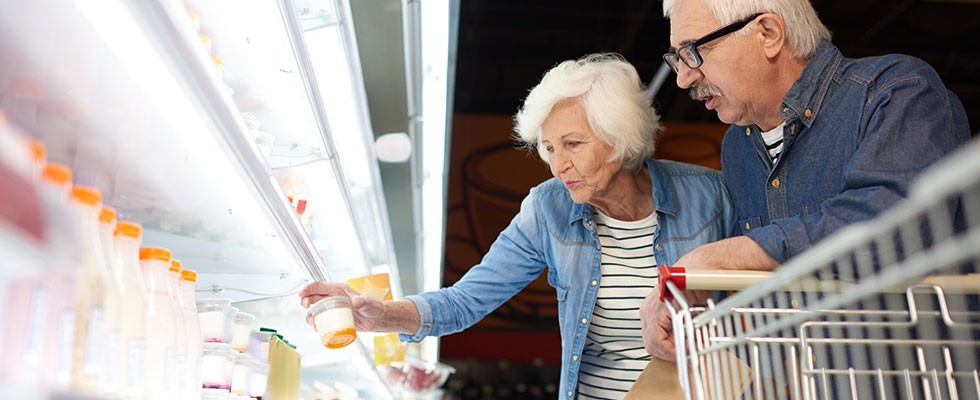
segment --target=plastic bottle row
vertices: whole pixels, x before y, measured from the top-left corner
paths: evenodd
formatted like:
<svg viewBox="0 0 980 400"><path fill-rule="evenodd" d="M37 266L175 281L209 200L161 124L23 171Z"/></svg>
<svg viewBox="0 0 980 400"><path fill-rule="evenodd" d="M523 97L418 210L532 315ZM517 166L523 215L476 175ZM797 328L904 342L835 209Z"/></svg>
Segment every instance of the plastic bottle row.
<svg viewBox="0 0 980 400"><path fill-rule="evenodd" d="M4 363L0 364L0 382L45 387L55 391L109 399L199 399L203 397L202 367L204 346L201 324L207 315L199 315L195 299L196 271L182 268L168 248L142 246L142 228L138 223L118 219L115 209L103 203L100 190L72 183L72 172L67 166L46 162L45 145L13 135L0 114L0 138L4 144L4 162L33 184L36 196L25 196L40 204L41 216L37 236L50 251L43 267L0 278L0 354L4 354ZM266 383L260 376L269 369L267 359L251 358L243 367L249 383L240 393L248 398L261 398ZM24 204L1 204L5 207L16 207ZM251 328L245 328L246 343Z"/></svg>

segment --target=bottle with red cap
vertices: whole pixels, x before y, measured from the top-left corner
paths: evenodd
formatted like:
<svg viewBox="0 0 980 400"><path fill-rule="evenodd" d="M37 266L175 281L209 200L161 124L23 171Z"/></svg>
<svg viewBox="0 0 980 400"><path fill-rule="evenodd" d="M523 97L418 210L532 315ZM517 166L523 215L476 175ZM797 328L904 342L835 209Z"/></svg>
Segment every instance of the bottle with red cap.
<svg viewBox="0 0 980 400"><path fill-rule="evenodd" d="M144 372L146 345L146 321L147 303L145 286L140 270L140 248L142 236L142 227L133 221L119 220L114 235L114 248L118 261L118 278L121 283L122 295L125 300L122 305L121 345L123 354L118 367L118 374L120 381L120 393L124 399L140 399L144 397Z"/></svg>
<svg viewBox="0 0 980 400"><path fill-rule="evenodd" d="M76 185L71 190L70 207L75 222L79 245L77 258L79 267L75 295L75 328L71 383L72 392L79 394L97 396L102 395L104 374L106 367L106 354L105 275L104 258L99 240L99 217L102 205L102 197L99 191L91 187Z"/></svg>

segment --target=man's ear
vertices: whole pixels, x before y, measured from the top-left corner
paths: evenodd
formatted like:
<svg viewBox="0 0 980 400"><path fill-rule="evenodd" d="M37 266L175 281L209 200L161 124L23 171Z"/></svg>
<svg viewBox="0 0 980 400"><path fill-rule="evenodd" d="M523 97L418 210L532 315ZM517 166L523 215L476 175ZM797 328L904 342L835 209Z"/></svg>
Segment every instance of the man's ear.
<svg viewBox="0 0 980 400"><path fill-rule="evenodd" d="M759 32L762 46L767 58L772 59L787 49L786 33L784 21L779 15L771 13L764 13L758 21L760 25Z"/></svg>

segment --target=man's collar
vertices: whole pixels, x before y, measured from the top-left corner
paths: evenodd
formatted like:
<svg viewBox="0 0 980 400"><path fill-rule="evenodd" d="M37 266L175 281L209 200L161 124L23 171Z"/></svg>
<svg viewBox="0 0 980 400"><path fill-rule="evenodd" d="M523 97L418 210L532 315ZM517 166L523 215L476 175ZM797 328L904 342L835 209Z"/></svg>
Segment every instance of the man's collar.
<svg viewBox="0 0 980 400"><path fill-rule="evenodd" d="M780 111L780 115L784 121L791 121L798 120L809 127L819 114L821 106L829 86L828 81L834 78L843 57L839 50L829 41L825 39L820 42L817 49L807 62L801 75L794 83L783 99Z"/></svg>

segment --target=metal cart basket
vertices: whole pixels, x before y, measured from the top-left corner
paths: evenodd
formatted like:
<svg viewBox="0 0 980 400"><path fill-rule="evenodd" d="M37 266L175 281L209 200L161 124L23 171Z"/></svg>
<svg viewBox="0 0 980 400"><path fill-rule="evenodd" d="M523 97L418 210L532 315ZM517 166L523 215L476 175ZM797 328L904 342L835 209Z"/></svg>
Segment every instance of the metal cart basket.
<svg viewBox="0 0 980 400"><path fill-rule="evenodd" d="M776 273L745 271L700 271L660 267L661 293L674 300L666 302L672 316L679 379L688 399L980 399L980 264L980 142L975 141L922 174L913 185L906 200L874 220L847 227L780 267ZM705 307L686 303L684 290L738 291L717 304L709 300Z"/></svg>

